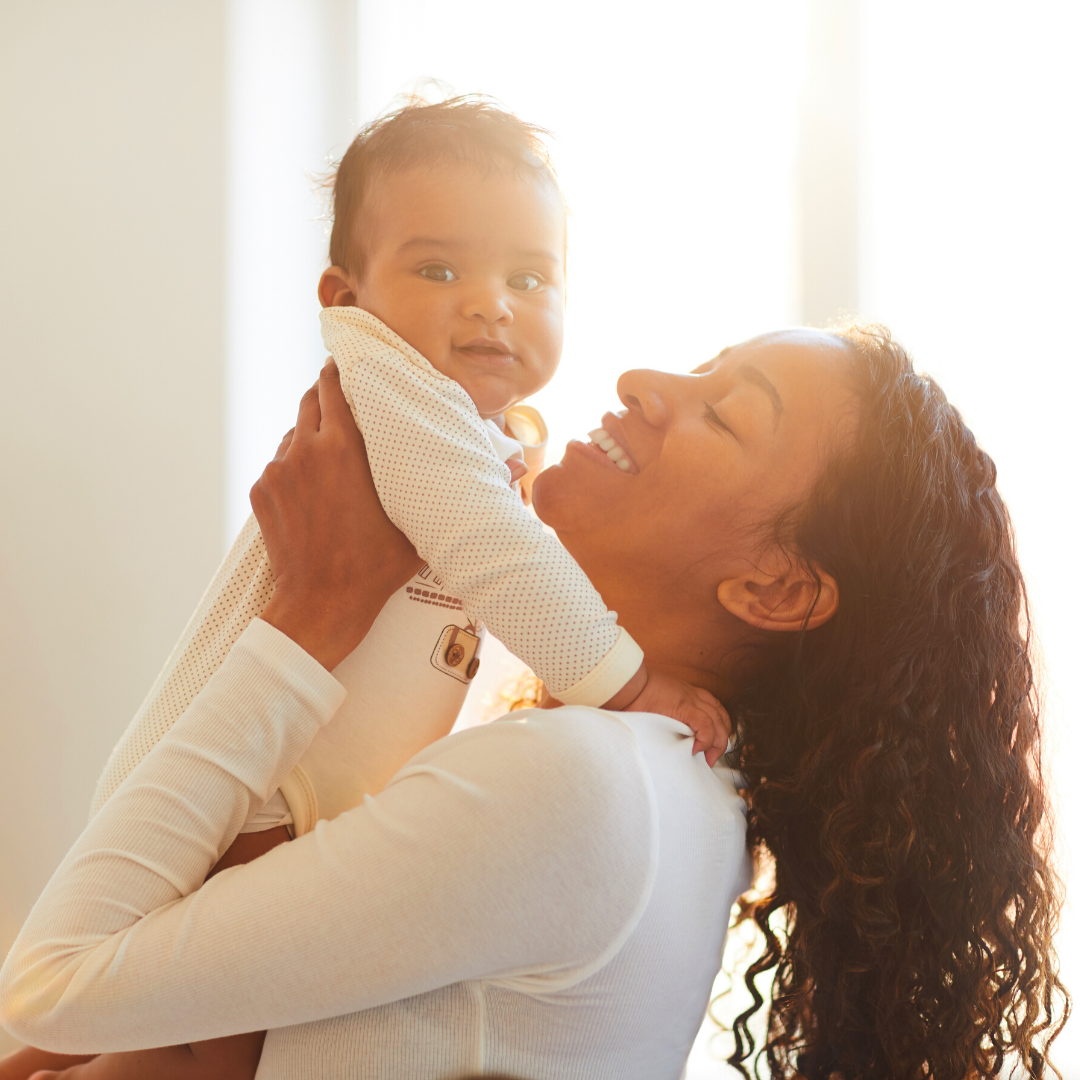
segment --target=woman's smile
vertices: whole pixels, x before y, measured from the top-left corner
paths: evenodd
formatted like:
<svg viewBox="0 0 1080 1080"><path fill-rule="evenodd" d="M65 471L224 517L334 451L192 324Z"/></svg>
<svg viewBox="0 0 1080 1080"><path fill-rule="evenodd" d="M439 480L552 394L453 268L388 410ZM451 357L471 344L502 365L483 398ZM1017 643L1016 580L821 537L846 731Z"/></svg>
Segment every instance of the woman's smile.
<svg viewBox="0 0 1080 1080"><path fill-rule="evenodd" d="M608 412L602 419L603 427L594 430L589 433L590 444L598 449L622 471L635 474L640 471L636 461L626 445L625 433L620 432L620 419Z"/></svg>
<svg viewBox="0 0 1080 1080"><path fill-rule="evenodd" d="M603 469L610 471L614 475L621 473L627 473L629 465L622 465L606 453L597 442L592 439L592 433L590 433L590 442L585 442L575 439L567 443L566 450L567 454L575 454L598 465Z"/></svg>

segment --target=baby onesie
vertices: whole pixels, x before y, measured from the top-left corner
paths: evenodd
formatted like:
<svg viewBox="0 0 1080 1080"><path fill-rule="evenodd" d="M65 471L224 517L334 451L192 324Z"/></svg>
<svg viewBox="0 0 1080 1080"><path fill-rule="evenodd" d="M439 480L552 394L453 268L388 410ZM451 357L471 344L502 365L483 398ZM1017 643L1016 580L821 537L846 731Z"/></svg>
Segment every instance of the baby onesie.
<svg viewBox="0 0 1080 1080"><path fill-rule="evenodd" d="M427 564L419 576L391 598L364 641L333 673L348 690L344 706L322 731L281 789L297 834L357 803L364 793L379 791L411 754L451 729L474 671L484 625L542 678L553 694L568 704L603 705L633 676L644 656L607 607L576 562L526 508L495 445L500 435L481 419L467 393L373 315L358 308L332 308L322 311L323 340L339 366L342 387L365 443L375 487L390 520L407 535ZM251 518L231 549L148 696L109 759L94 797L93 814L188 706L271 595L274 583L258 525ZM520 427L543 422L522 413Z"/></svg>

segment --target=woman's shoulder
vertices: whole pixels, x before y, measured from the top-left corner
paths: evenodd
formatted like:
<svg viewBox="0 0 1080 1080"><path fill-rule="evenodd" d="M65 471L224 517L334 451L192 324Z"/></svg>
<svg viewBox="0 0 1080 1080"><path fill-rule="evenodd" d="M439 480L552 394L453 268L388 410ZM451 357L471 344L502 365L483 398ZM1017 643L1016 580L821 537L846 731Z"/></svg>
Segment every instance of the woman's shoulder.
<svg viewBox="0 0 1080 1080"><path fill-rule="evenodd" d="M650 780L642 761L636 734L616 714L582 706L566 706L552 710L530 709L518 711L486 724L455 732L417 754L404 769L434 761L471 775L501 780L499 786L509 794L526 800L558 792L564 804L576 794L591 803L609 797L644 798Z"/></svg>
<svg viewBox="0 0 1080 1080"><path fill-rule="evenodd" d="M421 773L438 776L445 784L466 785L483 797L487 819L513 823L522 843L534 842L549 848L551 836L559 834L564 850L593 850L604 845L618 845L634 862L649 862L649 850L655 842L655 798L649 770L645 767L635 733L614 714L586 707L570 706L552 710L522 710L495 721L446 736L419 753L404 766L391 783L397 783Z"/></svg>
<svg viewBox="0 0 1080 1080"><path fill-rule="evenodd" d="M425 832L445 828L461 838L439 841L442 848L458 846L467 851L472 877L484 877L486 891L496 891L510 907L533 911L527 922L541 938L546 962L570 963L575 978L622 942L638 920L652 890L657 864L658 836L655 796L634 735L615 715L584 707L566 707L556 710L523 710L498 721L448 735L414 756L391 781L384 794L417 808L424 803Z"/></svg>

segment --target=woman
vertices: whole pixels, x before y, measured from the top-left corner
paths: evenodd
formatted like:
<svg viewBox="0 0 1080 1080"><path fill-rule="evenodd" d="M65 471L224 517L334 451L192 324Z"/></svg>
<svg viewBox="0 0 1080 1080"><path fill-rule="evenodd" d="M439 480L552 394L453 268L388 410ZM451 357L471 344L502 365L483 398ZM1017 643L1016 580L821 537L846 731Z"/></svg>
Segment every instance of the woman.
<svg viewBox="0 0 1080 1080"><path fill-rule="evenodd" d="M265 798L336 705L329 669L358 643L383 602L415 566L405 544L377 511L358 439L329 373L252 495L277 576L276 592L252 640L234 650L220 678L100 812L46 890L3 969L4 1022L23 1039L64 1051L135 1048L270 1027L259 1075L460 1077L474 1071L532 1077L678 1077L717 969L731 901L747 884L741 804L728 771L691 757L687 729L662 717L561 708L450 736L415 757L381 796L195 891L256 798ZM750 844L775 862L775 886L754 913L769 945L746 979L776 969L766 1052L773 1075L812 1080L993 1077L1014 1051L1035 1075L1066 1013L1051 942L1058 902L1045 847L1046 818L1023 589L991 463L933 383L912 374L906 355L883 334L773 334L728 350L692 377L631 371L618 384L626 410L603 424L638 467L626 473L582 443L536 480L534 503L655 663L727 701L738 727L736 758L748 785ZM737 1026L736 1064L753 1052L745 1015Z"/></svg>

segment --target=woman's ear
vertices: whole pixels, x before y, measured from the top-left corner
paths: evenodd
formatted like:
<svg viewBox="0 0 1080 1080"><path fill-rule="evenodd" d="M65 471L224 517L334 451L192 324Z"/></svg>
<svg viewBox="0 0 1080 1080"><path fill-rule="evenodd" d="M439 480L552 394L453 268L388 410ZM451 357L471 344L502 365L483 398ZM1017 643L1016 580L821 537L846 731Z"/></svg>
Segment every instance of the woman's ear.
<svg viewBox="0 0 1080 1080"><path fill-rule="evenodd" d="M717 590L718 599L725 609L743 621L759 629L779 631L795 631L803 628L814 629L834 617L839 605L839 592L835 577L816 566L818 582L808 569L800 564L788 564L783 572L775 574L756 567L739 576L722 581Z"/></svg>
<svg viewBox="0 0 1080 1080"><path fill-rule="evenodd" d="M323 273L319 281L318 292L320 302L322 307L344 306L357 306L356 292L351 274L342 267L332 266Z"/></svg>

